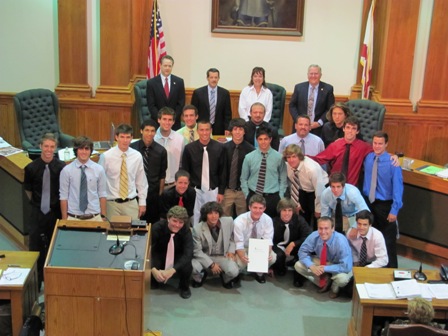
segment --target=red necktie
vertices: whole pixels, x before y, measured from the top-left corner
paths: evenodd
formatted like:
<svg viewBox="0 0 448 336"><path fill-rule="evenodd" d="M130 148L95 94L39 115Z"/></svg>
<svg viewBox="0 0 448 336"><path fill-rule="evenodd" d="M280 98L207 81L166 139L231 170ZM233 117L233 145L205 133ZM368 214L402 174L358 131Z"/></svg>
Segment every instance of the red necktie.
<svg viewBox="0 0 448 336"><path fill-rule="evenodd" d="M179 199L178 205L182 207L184 207L183 198L183 196L180 196Z"/></svg>
<svg viewBox="0 0 448 336"><path fill-rule="evenodd" d="M320 256L320 265L322 266L326 265L327 257L327 245L325 241L323 244L323 247ZM325 277L321 276L320 279L320 287L321 287L325 286L326 282L325 279L326 281Z"/></svg>
<svg viewBox="0 0 448 336"><path fill-rule="evenodd" d="M165 80L164 88L165 94L168 99L169 96L169 92L170 92L169 90L168 77L166 77Z"/></svg>

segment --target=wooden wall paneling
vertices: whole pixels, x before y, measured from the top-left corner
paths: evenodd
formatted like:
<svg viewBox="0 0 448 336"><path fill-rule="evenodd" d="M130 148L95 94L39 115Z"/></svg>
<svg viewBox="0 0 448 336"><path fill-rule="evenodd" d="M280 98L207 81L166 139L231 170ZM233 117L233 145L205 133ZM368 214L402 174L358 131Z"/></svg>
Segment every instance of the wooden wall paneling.
<svg viewBox="0 0 448 336"><path fill-rule="evenodd" d="M448 163L448 151L445 149L448 148L448 117L441 118L436 116L428 116L415 114L411 115L398 115L386 114L384 126L384 130L388 133L389 139L388 152L402 152L407 156L419 159L441 165Z"/></svg>
<svg viewBox="0 0 448 336"><path fill-rule="evenodd" d="M435 113L448 115L448 49L447 45L448 27L448 22L446 19L446 13L448 13L448 1L444 0L435 0L434 3L429 43L426 62L425 73L422 97L418 105L418 113Z"/></svg>
<svg viewBox="0 0 448 336"><path fill-rule="evenodd" d="M379 28L379 35L375 34L377 38L375 49L380 51L375 58L379 57L378 63L375 70L376 74L376 84L373 96L373 100L378 101L383 104L391 111L395 113L412 113L412 104L409 99L410 87L411 83L417 27L419 14L420 0L409 0L407 1L378 1L376 10L377 20L375 27Z"/></svg>
<svg viewBox="0 0 448 336"><path fill-rule="evenodd" d="M55 90L59 96L91 97L91 88L88 83L87 40L87 0L58 0L58 32L59 54L59 83Z"/></svg>
<svg viewBox="0 0 448 336"><path fill-rule="evenodd" d="M140 78L146 78L147 61L149 42L149 34L151 22L152 6L153 0L141 0L139 1L132 1L131 40L132 47L131 50L131 73Z"/></svg>
<svg viewBox="0 0 448 336"><path fill-rule="evenodd" d="M132 105L128 102L104 101L98 101L92 100L88 101L82 100L77 101L73 100L60 100L60 111L59 116L61 127L65 133L75 136L82 135L90 136L94 140L109 140L110 136L110 126L112 122L117 126L122 123L131 123L131 117ZM134 134L137 134L134 129Z"/></svg>
<svg viewBox="0 0 448 336"><path fill-rule="evenodd" d="M100 45L100 84L96 91L96 97L100 99L119 100L132 101L132 87L130 84L131 80L135 75L131 73L132 37L132 31L131 27L132 17L132 5L134 1L110 0L100 0L100 34L101 38Z"/></svg>
<svg viewBox="0 0 448 336"><path fill-rule="evenodd" d="M8 93L0 93L0 136L6 141L15 147L21 147L20 137L16 115L13 103L13 98L14 94Z"/></svg>

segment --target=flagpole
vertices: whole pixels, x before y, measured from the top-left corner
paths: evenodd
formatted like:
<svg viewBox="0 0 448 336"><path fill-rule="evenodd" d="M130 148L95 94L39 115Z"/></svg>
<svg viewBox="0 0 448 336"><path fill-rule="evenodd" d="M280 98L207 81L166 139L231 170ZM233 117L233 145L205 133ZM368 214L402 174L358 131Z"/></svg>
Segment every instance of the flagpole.
<svg viewBox="0 0 448 336"><path fill-rule="evenodd" d="M158 48L155 48L155 53L156 59L154 73L157 74L159 73L159 65L158 58L159 60L158 53ZM154 0L153 3L153 17L155 18L154 23L157 21L157 0ZM157 24L153 24L153 33L155 45L158 46L157 33Z"/></svg>

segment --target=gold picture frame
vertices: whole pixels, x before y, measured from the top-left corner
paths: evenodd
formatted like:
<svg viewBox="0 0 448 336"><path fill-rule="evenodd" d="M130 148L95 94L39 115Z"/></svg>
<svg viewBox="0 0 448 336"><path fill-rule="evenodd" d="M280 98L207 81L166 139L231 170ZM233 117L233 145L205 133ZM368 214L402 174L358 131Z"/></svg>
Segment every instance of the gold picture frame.
<svg viewBox="0 0 448 336"><path fill-rule="evenodd" d="M238 34L261 35L288 36L303 36L304 0L212 0L212 18L211 29L212 33L223 33Z"/></svg>

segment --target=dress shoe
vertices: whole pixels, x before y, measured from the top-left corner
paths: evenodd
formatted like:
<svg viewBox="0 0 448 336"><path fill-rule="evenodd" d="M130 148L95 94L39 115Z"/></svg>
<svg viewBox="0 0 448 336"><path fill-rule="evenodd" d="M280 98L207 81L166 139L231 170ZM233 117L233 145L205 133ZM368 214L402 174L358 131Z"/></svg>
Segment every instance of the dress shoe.
<svg viewBox="0 0 448 336"><path fill-rule="evenodd" d="M197 288L202 287L202 286L206 279L208 274L206 273L208 272L203 272L203 274L202 278L200 282L198 282L194 280L192 280L192 286L193 288Z"/></svg>
<svg viewBox="0 0 448 336"><path fill-rule="evenodd" d="M330 289L332 282L330 274L326 273L325 274L321 276L324 277L325 281L325 283L318 291L318 293L324 293L328 291Z"/></svg>
<svg viewBox="0 0 448 336"><path fill-rule="evenodd" d="M339 293L336 293L332 291L329 292L329 297L332 299L334 299L338 297L339 295Z"/></svg>
<svg viewBox="0 0 448 336"><path fill-rule="evenodd" d="M266 283L266 279L264 274L258 275L259 274L255 274L255 280L259 283Z"/></svg>
<svg viewBox="0 0 448 336"><path fill-rule="evenodd" d="M191 297L191 292L189 288L185 288L187 289L180 289L180 295L183 299L187 299Z"/></svg>
<svg viewBox="0 0 448 336"><path fill-rule="evenodd" d="M294 272L294 278L293 285L298 288L300 288L302 287L304 282L304 278L299 274L296 272Z"/></svg>

